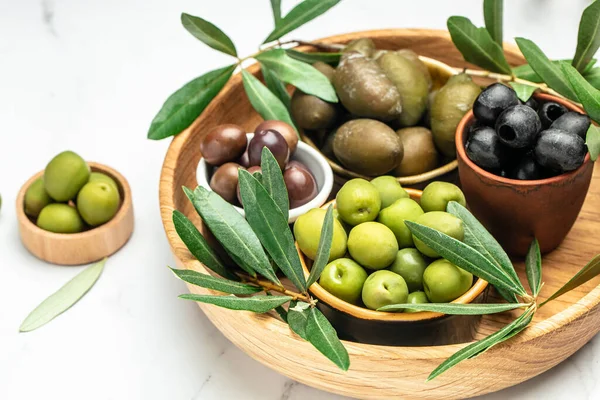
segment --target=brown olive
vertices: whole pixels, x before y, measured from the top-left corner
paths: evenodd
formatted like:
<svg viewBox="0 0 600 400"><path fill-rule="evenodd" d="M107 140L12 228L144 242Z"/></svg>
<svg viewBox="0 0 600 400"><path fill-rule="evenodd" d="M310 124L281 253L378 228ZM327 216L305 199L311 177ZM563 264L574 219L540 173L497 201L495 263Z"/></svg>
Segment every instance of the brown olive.
<svg viewBox="0 0 600 400"><path fill-rule="evenodd" d="M261 164L261 156L263 148L267 147L275 157L281 169L283 170L289 159L290 153L289 148L285 139L278 131L272 129L268 129L257 132L251 140L248 147L248 153L250 164L250 166L257 166Z"/></svg>
<svg viewBox="0 0 600 400"><path fill-rule="evenodd" d="M256 172L262 172L262 170L260 166L251 166L253 167L249 167L247 170L250 174L254 174ZM237 198L240 205L241 204L243 206L240 190L239 185L235 185L237 186L236 191Z"/></svg>
<svg viewBox="0 0 600 400"><path fill-rule="evenodd" d="M230 203L235 203L236 199L236 192L238 184L238 170L243 167L236 163L232 162L228 162L218 167L212 176L210 182L210 186L213 191L218 194L224 199Z"/></svg>
<svg viewBox="0 0 600 400"><path fill-rule="evenodd" d="M290 151L290 155L293 155L297 147L298 141L298 134L294 127L285 122L277 120L267 120L258 125L255 130L255 134L265 130L271 129L276 131L281 134L287 143Z"/></svg>
<svg viewBox="0 0 600 400"><path fill-rule="evenodd" d="M431 170L437 167L439 155L434 143L433 137L431 131L425 127L411 127L398 130L397 133L402 141L404 148L404 156L401 162L394 170L394 175L399 176L408 176L420 174Z"/></svg>
<svg viewBox="0 0 600 400"><path fill-rule="evenodd" d="M247 149L237 161L237 163L241 165L242 167L247 168L251 165L249 165L249 159L248 152Z"/></svg>
<svg viewBox="0 0 600 400"><path fill-rule="evenodd" d="M285 170L283 176L286 187L288 191L289 202L292 209L303 205L314 199L318 192L316 182L309 170L299 163L293 165Z"/></svg>
<svg viewBox="0 0 600 400"><path fill-rule="evenodd" d="M306 169L306 170L310 172L307 166L301 162L296 160L290 160L286 166L286 170L293 167Z"/></svg>
<svg viewBox="0 0 600 400"><path fill-rule="evenodd" d="M297 89L292 96L290 108L295 123L301 128L307 130L317 130L329 128L337 120L338 108L336 104L327 102L315 96L307 94Z"/></svg>
<svg viewBox="0 0 600 400"><path fill-rule="evenodd" d="M207 163L214 165L220 165L226 162L234 160L241 156L246 148L247 142L246 132L240 126L232 124L223 124L212 128L204 138L200 144L200 150L204 157Z"/></svg>
<svg viewBox="0 0 600 400"><path fill-rule="evenodd" d="M330 65L320 61L318 61L314 63L313 62L312 66L327 77L331 82L335 73L335 69Z"/></svg>

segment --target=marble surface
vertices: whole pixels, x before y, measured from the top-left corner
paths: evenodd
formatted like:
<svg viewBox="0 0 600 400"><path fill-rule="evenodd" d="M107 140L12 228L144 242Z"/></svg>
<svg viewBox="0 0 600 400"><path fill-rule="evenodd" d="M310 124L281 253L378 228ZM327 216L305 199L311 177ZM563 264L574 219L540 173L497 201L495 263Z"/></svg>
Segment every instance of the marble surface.
<svg viewBox="0 0 600 400"><path fill-rule="evenodd" d="M145 140L150 121L168 95L188 80L229 61L227 57L203 46L180 27L179 14L183 11L212 20L233 38L241 55L253 52L272 27L268 0L143 0L0 0L0 192L4 198L0 219L0 393L2 399L299 399L333 399L340 398L294 382L247 357L219 333L194 304L176 298L186 289L165 267L174 263L159 219L158 175L168 143ZM32 257L19 243L14 205L19 186L55 154L67 148L75 150L87 158L113 166L129 178L133 191L137 227L129 244L110 259L97 285L73 308L39 330L26 334L17 333L21 321L42 300L82 269L48 265ZM448 15L466 15L479 24L482 20L480 1L345 0L332 12L298 30L293 37L307 39L355 30L400 27L444 28ZM567 58L573 54L580 11L589 1L517 0L507 1L505 37L524 36L534 40L553 58ZM489 399L526 399L599 398L600 338L596 338L571 358L550 371L526 383L482 398ZM292 7L294 0L283 0L285 10Z"/></svg>

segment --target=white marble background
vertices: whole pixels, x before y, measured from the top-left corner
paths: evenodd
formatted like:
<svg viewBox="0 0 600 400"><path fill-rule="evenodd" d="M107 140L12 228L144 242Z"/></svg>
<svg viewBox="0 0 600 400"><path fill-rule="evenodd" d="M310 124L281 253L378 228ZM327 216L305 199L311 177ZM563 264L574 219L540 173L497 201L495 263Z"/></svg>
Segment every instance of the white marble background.
<svg viewBox="0 0 600 400"><path fill-rule="evenodd" d="M181 11L202 16L218 25L233 38L241 55L253 52L272 27L268 0L0 0L0 192L5 203L0 214L0 399L294 399L334 399L338 397L295 383L247 357L220 334L193 303L176 299L186 289L165 267L173 262L159 216L158 177L168 142L152 142L145 139L150 121L168 95L188 80L230 61L191 37L178 23ZM110 259L97 285L73 308L43 328L28 334L18 334L18 327L29 311L81 269L47 265L28 254L18 240L14 203L19 186L55 154L67 148L75 150L88 159L103 162L121 171L132 184L136 216L136 230L128 246ZM444 28L448 15L465 15L482 24L481 1L345 0L332 12L298 30L293 37L307 39L356 30L401 27ZM533 39L552 57L570 57L574 52L578 20L586 0L507 0L504 37L520 35ZM578 353L554 369L526 383L484 398L489 399L565 399L599 398L600 339L596 338ZM285 11L298 1L283 0Z"/></svg>

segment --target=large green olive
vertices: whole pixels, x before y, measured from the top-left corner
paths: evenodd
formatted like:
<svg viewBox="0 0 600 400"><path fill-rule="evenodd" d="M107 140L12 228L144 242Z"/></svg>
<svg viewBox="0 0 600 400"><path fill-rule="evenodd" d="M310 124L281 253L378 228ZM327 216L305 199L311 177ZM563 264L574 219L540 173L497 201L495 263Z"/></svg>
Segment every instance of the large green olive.
<svg viewBox="0 0 600 400"><path fill-rule="evenodd" d="M346 109L356 116L379 119L385 121L390 121L400 116L402 109L402 101L401 96L397 88L384 72L377 62L359 53L352 52L343 55L334 75L333 84L340 100Z"/></svg>
<svg viewBox="0 0 600 400"><path fill-rule="evenodd" d="M358 119L347 122L337 130L333 145L333 150L337 159L346 167L353 171L366 175L373 176L382 175L396 167L402 160L404 152L402 142L396 133L384 123L369 119Z"/></svg>
<svg viewBox="0 0 600 400"><path fill-rule="evenodd" d="M404 222L407 220L412 222L425 213L423 211L417 202L409 198L403 198L398 200L388 207L381 210L378 216L378 222L382 223L392 230L396 238L400 248L413 247L414 245L413 237L411 232Z"/></svg>
<svg viewBox="0 0 600 400"><path fill-rule="evenodd" d="M361 39L356 39L348 43L343 50L344 53L354 52L358 52L367 57L372 57L376 47L372 39L368 38L359 38Z"/></svg>
<svg viewBox="0 0 600 400"><path fill-rule="evenodd" d="M446 212L438 211L432 211L424 214L417 218L414 222L437 230L460 241L464 240L464 229L462 221L453 215ZM440 256L437 252L428 246L419 239L414 237L414 242L417 249L426 256L432 258L439 258Z"/></svg>
<svg viewBox="0 0 600 400"><path fill-rule="evenodd" d="M436 211L446 211L448 203L451 201L455 201L464 207L466 206L466 199L461 189L457 186L448 182L436 181L427 185L423 191L420 202L422 207L425 212Z"/></svg>
<svg viewBox="0 0 600 400"><path fill-rule="evenodd" d="M63 203L52 203L43 208L40 213L37 220L37 226L44 230L56 233L77 233L83 231L85 226L83 221L75 208Z"/></svg>
<svg viewBox="0 0 600 400"><path fill-rule="evenodd" d="M453 301L465 293L471 288L473 280L473 275L444 259L440 259L433 262L424 270L423 281L424 290L429 300L433 303L444 303Z"/></svg>
<svg viewBox="0 0 600 400"><path fill-rule="evenodd" d="M404 150L404 156L401 162L394 171L394 174L398 176L408 176L420 174L431 170L437 167L439 158L438 152L434 143L432 134L429 129L422 127L410 127L396 131L402 141Z"/></svg>
<svg viewBox="0 0 600 400"><path fill-rule="evenodd" d="M427 66L419 57L415 52L409 49L402 49L397 51L397 55L398 54L404 57L410 61L424 74L426 79L428 83L428 88L431 89L432 85L432 80L430 72Z"/></svg>
<svg viewBox="0 0 600 400"><path fill-rule="evenodd" d="M119 192L115 190L113 186L104 182L89 182L80 191L77 197L77 209L85 222L91 226L98 226L107 222L115 216L119 208L120 202L120 197Z"/></svg>
<svg viewBox="0 0 600 400"><path fill-rule="evenodd" d="M31 217L36 218L39 214L41 210L49 204L53 202L52 198L49 196L44 187L44 183L43 178L40 177L33 182L26 191L24 201L24 209L26 214Z"/></svg>
<svg viewBox="0 0 600 400"><path fill-rule="evenodd" d="M398 244L393 233L389 228L382 224L377 222L366 222L353 227L347 241L348 250L353 259L366 268L374 270L379 270L388 267L395 260L398 250Z"/></svg>
<svg viewBox="0 0 600 400"><path fill-rule="evenodd" d="M389 269L391 271L400 275L404 278L410 292L418 291L423 289L423 274L428 264L427 260L424 257L416 248L406 248L398 251L395 260Z"/></svg>
<svg viewBox="0 0 600 400"><path fill-rule="evenodd" d="M82 187L88 182L90 175L90 169L88 164L77 154L71 151L65 151L54 157L47 165L44 172L44 184L46 192L57 202L65 202L74 198Z"/></svg>
<svg viewBox="0 0 600 400"><path fill-rule="evenodd" d="M455 138L455 134L458 124L464 115L471 109L474 102L481 91L480 87L473 82L469 76L463 73L451 77L445 85L436 94L432 105L430 114L431 128L436 145L441 153L449 157L456 157Z"/></svg>
<svg viewBox="0 0 600 400"><path fill-rule="evenodd" d="M420 120L426 108L429 88L429 84L424 73L416 66L414 62L395 52L388 52L377 59L377 62L384 71L386 75L394 84L400 93L402 106L402 111L398 119L401 126L413 126Z"/></svg>
<svg viewBox="0 0 600 400"><path fill-rule="evenodd" d="M323 224L325 218L326 210L318 208L315 208L302 215L295 221L293 229L295 238L300 249L307 257L314 260L316 256ZM336 259L343 257L347 249L347 235L341 223L334 218L333 235L330 253L328 261L330 262Z"/></svg>
<svg viewBox="0 0 600 400"><path fill-rule="evenodd" d="M363 302L367 308L376 310L387 305L406 303L408 295L408 289L406 283L402 277L388 270L381 270L373 273L367 278L364 284L362 292L362 298Z"/></svg>
<svg viewBox="0 0 600 400"><path fill-rule="evenodd" d="M114 188L118 193L119 189L119 188L115 180L109 176L105 174L98 172L91 172L89 182L102 182L107 183L114 187Z"/></svg>

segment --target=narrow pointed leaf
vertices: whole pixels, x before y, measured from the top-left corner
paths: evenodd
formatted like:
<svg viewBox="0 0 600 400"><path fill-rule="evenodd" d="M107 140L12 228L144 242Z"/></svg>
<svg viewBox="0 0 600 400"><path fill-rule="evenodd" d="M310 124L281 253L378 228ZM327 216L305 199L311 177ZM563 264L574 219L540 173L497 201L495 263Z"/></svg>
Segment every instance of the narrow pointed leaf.
<svg viewBox="0 0 600 400"><path fill-rule="evenodd" d="M172 271L177 277L185 282L204 288L215 290L229 294L242 295L250 295L264 290L260 287L242 283L205 274L203 274L193 270L184 270L171 268Z"/></svg>
<svg viewBox="0 0 600 400"><path fill-rule="evenodd" d="M148 132L148 138L154 140L158 140L173 136L178 134L185 129L199 116L211 101L220 91L231 77L236 65L232 65L209 72L189 82L174 93L166 100L161 109L154 118Z"/></svg>
<svg viewBox="0 0 600 400"><path fill-rule="evenodd" d="M562 62L561 68L576 94L579 101L582 105L588 115L595 121L600 121L600 90L596 89L590 85L576 69L570 65Z"/></svg>
<svg viewBox="0 0 600 400"><path fill-rule="evenodd" d="M281 306L279 306L274 309L278 314L283 321L287 323L287 311ZM267 290L266 295L269 296L274 296L269 292Z"/></svg>
<svg viewBox="0 0 600 400"><path fill-rule="evenodd" d="M323 314L316 308L311 308L308 317L306 328L306 332L307 340L324 355L338 366L342 370L347 371L350 365L349 355L346 349L338 338L337 333Z"/></svg>
<svg viewBox="0 0 600 400"><path fill-rule="evenodd" d="M600 90L600 67L597 67L592 69L588 72L584 74L584 77L589 84L593 87L599 90Z"/></svg>
<svg viewBox="0 0 600 400"><path fill-rule="evenodd" d="M174 210L172 216L173 223L177 233L192 255L199 261L211 270L221 276L229 279L238 280L237 276L231 272L227 268L219 257L210 246L202 235L195 226L184 214L177 210Z"/></svg>
<svg viewBox="0 0 600 400"><path fill-rule="evenodd" d="M484 10L484 16L485 26L491 37L498 45L502 47L503 43L503 0L484 0L483 6Z"/></svg>
<svg viewBox="0 0 600 400"><path fill-rule="evenodd" d="M510 86L514 89L519 99L524 102L528 101L529 99L537 89L537 87L535 86L524 84L517 82L509 82Z"/></svg>
<svg viewBox="0 0 600 400"><path fill-rule="evenodd" d="M278 48L264 52L256 56L257 60L275 74L282 81L293 85L304 92L318 97L326 101L334 103L338 101L337 96L332 84L327 77L309 64L299 61L287 55L286 50Z"/></svg>
<svg viewBox="0 0 600 400"><path fill-rule="evenodd" d="M295 247L293 236L289 228L288 221L266 189L247 171L240 169L239 174L239 187L246 214L246 219L273 260L281 270L296 287L303 292L307 290L306 282L298 253Z"/></svg>
<svg viewBox="0 0 600 400"><path fill-rule="evenodd" d="M541 288L542 280L542 261L540 249L537 239L534 239L530 246L525 260L526 268L526 273L528 281L533 297L536 297L539 292Z"/></svg>
<svg viewBox="0 0 600 400"><path fill-rule="evenodd" d="M325 217L322 227L319 243L315 260L312 266L308 279L307 286L309 287L319 279L329 259L333 236L333 205L329 205Z"/></svg>
<svg viewBox="0 0 600 400"><path fill-rule="evenodd" d="M543 80L547 85L559 93L572 100L576 101L577 97L563 73L558 65L552 62L548 58L536 44L529 40L524 38L515 38L518 46L529 64L532 68Z"/></svg>
<svg viewBox="0 0 600 400"><path fill-rule="evenodd" d="M27 332L32 331L44 325L73 306L76 303L90 290L102 273L107 258L86 268L78 274L53 294L47 298L41 303L28 315L19 328L19 332Z"/></svg>
<svg viewBox="0 0 600 400"><path fill-rule="evenodd" d="M291 300L293 298L289 296L258 296L246 297L224 296L201 295L191 294L184 294L179 296L182 299L211 304L221 307L233 310L241 310L250 311L258 313L265 313Z"/></svg>
<svg viewBox="0 0 600 400"><path fill-rule="evenodd" d="M453 43L462 54L465 60L488 70L501 73L510 74L511 69L504 55L503 50L492 38L489 33L485 28L478 28L468 19L464 17L452 16L447 20L447 26L452 38Z"/></svg>
<svg viewBox="0 0 600 400"><path fill-rule="evenodd" d="M295 50L291 49L287 49L286 52L289 56L297 60L307 63L312 64L319 61L329 64L337 65L341 57L342 53L336 52L335 53L331 52L302 52Z"/></svg>
<svg viewBox="0 0 600 400"><path fill-rule="evenodd" d="M229 37L217 27L213 24L201 18L184 13L181 13L181 21L186 30L195 37L212 48L235 57L237 57L237 52L235 46Z"/></svg>
<svg viewBox="0 0 600 400"><path fill-rule="evenodd" d="M591 124L587 132L586 137L586 144L591 157L592 161L596 161L600 153L600 129L598 126Z"/></svg>
<svg viewBox="0 0 600 400"><path fill-rule="evenodd" d="M262 64L261 65L261 69L264 80L267 87L285 106L289 111L290 109L291 98L287 90L286 86L274 73Z"/></svg>
<svg viewBox="0 0 600 400"><path fill-rule="evenodd" d="M279 25L281 18L281 0L270 0L272 11L274 22L275 28Z"/></svg>
<svg viewBox="0 0 600 400"><path fill-rule="evenodd" d="M278 99L275 95L256 78L245 70L242 70L243 83L245 91L252 106L265 120L281 120L293 126L295 126L286 107L282 101Z"/></svg>
<svg viewBox="0 0 600 400"><path fill-rule="evenodd" d="M592 279L600 274L600 254L597 255L585 266L562 287L541 304L540 307L546 303L574 289Z"/></svg>
<svg viewBox="0 0 600 400"><path fill-rule="evenodd" d="M401 311L407 308L409 308L421 311L426 311L442 313L450 315L482 315L499 313L520 308L526 308L529 304L519 303L515 304L511 303L507 304L469 304L447 303L421 303L417 304L407 303L405 304L400 304L388 305L380 308L376 311Z"/></svg>
<svg viewBox="0 0 600 400"><path fill-rule="evenodd" d="M262 180L259 180L273 199L283 215L287 220L289 217L289 201L287 189L284 181L282 172L277 161L269 149L265 146L262 150L261 155L261 160Z"/></svg>
<svg viewBox="0 0 600 400"><path fill-rule="evenodd" d="M583 72L584 68L592 58L600 46L600 1L596 0L583 11L579 26L577 48L572 64L576 69Z"/></svg>
<svg viewBox="0 0 600 400"><path fill-rule="evenodd" d="M434 250L445 259L466 270L474 275L487 281L491 284L495 286L517 294L526 294L523 288L515 284L509 276L476 250L470 246L456 239L434 229L407 220L405 223L409 228L412 234Z"/></svg>
<svg viewBox="0 0 600 400"><path fill-rule="evenodd" d="M275 28L264 41L263 43L267 43L278 39L302 25L321 15L337 4L341 0L304 0L294 8L283 18L279 22Z"/></svg>
<svg viewBox="0 0 600 400"><path fill-rule="evenodd" d="M502 297L503 298L510 303L518 303L518 300L516 296L513 292L506 291L505 289L500 289L496 287L494 287L495 289Z"/></svg>
<svg viewBox="0 0 600 400"><path fill-rule="evenodd" d="M288 309L288 317L287 321L290 327L290 329L304 339L308 340L306 332L306 328L309 314L310 314L310 306L308 303L292 300Z"/></svg>

